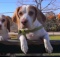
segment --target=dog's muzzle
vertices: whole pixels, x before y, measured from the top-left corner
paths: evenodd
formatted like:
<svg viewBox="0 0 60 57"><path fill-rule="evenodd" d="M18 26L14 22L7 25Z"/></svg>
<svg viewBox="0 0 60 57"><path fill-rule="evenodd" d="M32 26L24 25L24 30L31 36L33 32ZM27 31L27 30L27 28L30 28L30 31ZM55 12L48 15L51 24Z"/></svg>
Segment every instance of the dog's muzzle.
<svg viewBox="0 0 60 57"><path fill-rule="evenodd" d="M26 20L24 20L20 22L24 25L26 25L28 21Z"/></svg>

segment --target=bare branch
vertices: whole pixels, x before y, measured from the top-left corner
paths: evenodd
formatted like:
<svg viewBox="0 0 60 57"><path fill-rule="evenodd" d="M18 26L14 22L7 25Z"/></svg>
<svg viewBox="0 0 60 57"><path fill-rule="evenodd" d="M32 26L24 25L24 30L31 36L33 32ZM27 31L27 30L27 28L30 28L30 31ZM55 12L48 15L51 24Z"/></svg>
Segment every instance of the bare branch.
<svg viewBox="0 0 60 57"><path fill-rule="evenodd" d="M60 9L60 8L54 8L56 9L49 8L51 9L48 9L45 11L50 10L56 10Z"/></svg>
<svg viewBox="0 0 60 57"><path fill-rule="evenodd" d="M39 5L39 4L37 0L35 0L36 5L37 3L37 9Z"/></svg>
<svg viewBox="0 0 60 57"><path fill-rule="evenodd" d="M37 0L34 1L38 4Z"/></svg>
<svg viewBox="0 0 60 57"><path fill-rule="evenodd" d="M42 3L43 5L42 1L48 2L44 0L35 0L31 1L31 0L29 1L31 2L36 2L32 4L32 3L31 4L27 3L28 4L25 3L25 0L18 0L18 2L20 5L18 6L22 5L28 5L27 4L36 6L38 6L36 7L43 11L54 11L60 9L60 6L58 5L56 5L56 1L58 0L48 0L49 2L43 9L42 7ZM26 2L27 2L28 1L26 1Z"/></svg>
<svg viewBox="0 0 60 57"><path fill-rule="evenodd" d="M48 5L43 8L42 10L46 8L51 4L53 0L51 0L49 4L48 2Z"/></svg>
<svg viewBox="0 0 60 57"><path fill-rule="evenodd" d="M28 0L24 1L26 0L18 0L17 4L19 4L19 6L22 5L29 5L27 4L37 6L35 4L31 3L32 4L26 3L28 4L24 3L29 1Z"/></svg>
<svg viewBox="0 0 60 57"><path fill-rule="evenodd" d="M18 0L18 2L16 3L23 4L22 2Z"/></svg>

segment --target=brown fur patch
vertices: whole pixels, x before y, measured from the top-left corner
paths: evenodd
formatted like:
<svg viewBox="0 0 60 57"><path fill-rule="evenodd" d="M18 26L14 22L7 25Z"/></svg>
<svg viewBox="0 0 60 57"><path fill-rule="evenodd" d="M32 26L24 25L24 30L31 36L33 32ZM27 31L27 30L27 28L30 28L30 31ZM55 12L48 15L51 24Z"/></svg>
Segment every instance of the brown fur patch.
<svg viewBox="0 0 60 57"><path fill-rule="evenodd" d="M33 22L36 20L37 12L37 11L36 7L32 6L29 6L28 10L32 9L35 10L35 14Z"/></svg>
<svg viewBox="0 0 60 57"><path fill-rule="evenodd" d="M16 23L17 25L19 17L18 13L21 7L18 7L14 13L13 18L12 16L12 21Z"/></svg>
<svg viewBox="0 0 60 57"><path fill-rule="evenodd" d="M7 17L3 15L3 18L5 18L4 26L5 24L5 26L8 30L10 33L10 22L8 17L7 19Z"/></svg>

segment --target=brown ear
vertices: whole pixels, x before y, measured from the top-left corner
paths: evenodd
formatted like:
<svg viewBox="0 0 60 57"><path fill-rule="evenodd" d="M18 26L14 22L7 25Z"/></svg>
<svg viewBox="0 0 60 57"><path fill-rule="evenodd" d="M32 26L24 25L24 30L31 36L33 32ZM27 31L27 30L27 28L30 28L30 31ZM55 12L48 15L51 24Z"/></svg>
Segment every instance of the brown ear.
<svg viewBox="0 0 60 57"><path fill-rule="evenodd" d="M10 22L8 18L7 20L7 28L10 33Z"/></svg>
<svg viewBox="0 0 60 57"><path fill-rule="evenodd" d="M9 18L6 17L8 16L2 15L6 20L4 25L5 25L9 32L10 32L10 23Z"/></svg>
<svg viewBox="0 0 60 57"><path fill-rule="evenodd" d="M14 13L12 19L13 22L17 23L18 13L18 12L20 8L19 6Z"/></svg>
<svg viewBox="0 0 60 57"><path fill-rule="evenodd" d="M12 19L10 16L6 16L7 24L7 28L9 31L10 33L10 26L13 24Z"/></svg>
<svg viewBox="0 0 60 57"><path fill-rule="evenodd" d="M10 26L13 24L12 19L10 16L6 16L6 17L9 21L10 22Z"/></svg>
<svg viewBox="0 0 60 57"><path fill-rule="evenodd" d="M37 10L37 17L38 21L42 23L43 25L45 23L46 19L45 15L38 9Z"/></svg>

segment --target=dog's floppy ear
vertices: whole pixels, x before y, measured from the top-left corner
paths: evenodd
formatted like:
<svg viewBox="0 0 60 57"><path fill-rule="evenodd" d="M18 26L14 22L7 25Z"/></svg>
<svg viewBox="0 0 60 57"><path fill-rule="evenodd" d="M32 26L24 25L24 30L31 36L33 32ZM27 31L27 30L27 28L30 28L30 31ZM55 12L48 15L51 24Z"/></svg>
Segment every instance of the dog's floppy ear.
<svg viewBox="0 0 60 57"><path fill-rule="evenodd" d="M38 9L37 10L37 17L38 21L42 23L43 25L45 23L46 19L45 15Z"/></svg>
<svg viewBox="0 0 60 57"><path fill-rule="evenodd" d="M6 23L7 25L6 26L9 32L10 32L10 21L11 17L7 16L6 17Z"/></svg>
<svg viewBox="0 0 60 57"><path fill-rule="evenodd" d="M6 16L7 20L8 18L10 22L10 26L12 26L13 22L12 23L12 18L10 16Z"/></svg>
<svg viewBox="0 0 60 57"><path fill-rule="evenodd" d="M12 21L16 23L17 23L18 13L18 12L20 8L19 6L14 13L12 17Z"/></svg>
<svg viewBox="0 0 60 57"><path fill-rule="evenodd" d="M9 31L10 33L10 22L7 18L7 28Z"/></svg>
<svg viewBox="0 0 60 57"><path fill-rule="evenodd" d="M9 18L6 17L8 16L3 15L1 16L5 18L5 23L4 24L10 33L10 23Z"/></svg>

